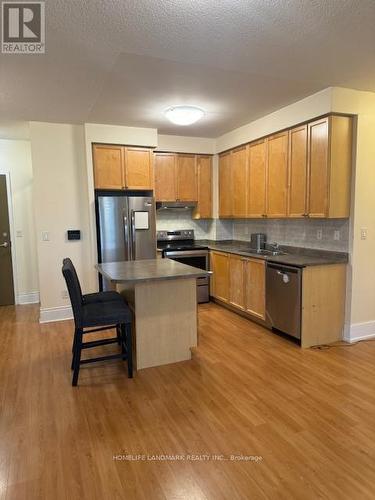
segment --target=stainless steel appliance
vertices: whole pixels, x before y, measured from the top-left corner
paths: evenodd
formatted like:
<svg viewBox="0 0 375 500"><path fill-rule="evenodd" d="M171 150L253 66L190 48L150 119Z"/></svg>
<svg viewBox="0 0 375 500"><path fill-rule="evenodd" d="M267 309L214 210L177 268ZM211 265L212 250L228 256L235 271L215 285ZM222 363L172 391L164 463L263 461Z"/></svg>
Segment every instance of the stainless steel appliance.
<svg viewBox="0 0 375 500"><path fill-rule="evenodd" d="M266 272L266 311L267 319L273 328L299 339L301 338L301 298L302 272L301 268L268 262Z"/></svg>
<svg viewBox="0 0 375 500"><path fill-rule="evenodd" d="M194 237L194 230L185 230L162 231L157 231L157 247L162 253L162 258L169 258L185 264L205 270L209 270L209 256L208 247L195 242ZM198 303L209 302L209 277L197 278L197 299Z"/></svg>
<svg viewBox="0 0 375 500"><path fill-rule="evenodd" d="M250 244L251 248L256 250L258 252L265 249L266 242L267 238L266 234L262 233L252 233L251 236Z"/></svg>
<svg viewBox="0 0 375 500"><path fill-rule="evenodd" d="M153 197L147 196L127 196L122 193L101 193L96 195L96 209L98 256L98 262L113 262L144 259L156 259L156 234L155 211L155 201ZM105 289L105 283L99 283Z"/></svg>

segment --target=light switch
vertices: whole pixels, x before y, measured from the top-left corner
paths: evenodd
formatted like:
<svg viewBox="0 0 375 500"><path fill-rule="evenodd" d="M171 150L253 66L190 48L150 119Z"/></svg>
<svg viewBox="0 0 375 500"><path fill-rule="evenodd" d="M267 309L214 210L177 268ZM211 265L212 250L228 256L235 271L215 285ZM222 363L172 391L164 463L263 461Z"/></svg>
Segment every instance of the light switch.
<svg viewBox="0 0 375 500"><path fill-rule="evenodd" d="M42 234L42 241L48 241L50 240L49 236L49 232L47 231L43 231Z"/></svg>
<svg viewBox="0 0 375 500"><path fill-rule="evenodd" d="M23 237L23 234L22 230L17 230L16 233L16 237L20 237L19 238Z"/></svg>
<svg viewBox="0 0 375 500"><path fill-rule="evenodd" d="M367 228L361 228L361 240L366 240L367 238Z"/></svg>

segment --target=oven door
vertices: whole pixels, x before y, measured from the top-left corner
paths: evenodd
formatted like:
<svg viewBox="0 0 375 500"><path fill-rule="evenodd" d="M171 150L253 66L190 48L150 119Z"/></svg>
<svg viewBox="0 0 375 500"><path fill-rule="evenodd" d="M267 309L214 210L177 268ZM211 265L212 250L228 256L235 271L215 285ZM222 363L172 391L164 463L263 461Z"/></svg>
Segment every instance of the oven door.
<svg viewBox="0 0 375 500"><path fill-rule="evenodd" d="M189 251L187 250L180 251L168 250L163 250L163 257L172 259L181 263L205 270L208 270L208 251L196 250ZM209 300L209 280L208 276L206 277L197 278L197 297L199 303L208 302Z"/></svg>

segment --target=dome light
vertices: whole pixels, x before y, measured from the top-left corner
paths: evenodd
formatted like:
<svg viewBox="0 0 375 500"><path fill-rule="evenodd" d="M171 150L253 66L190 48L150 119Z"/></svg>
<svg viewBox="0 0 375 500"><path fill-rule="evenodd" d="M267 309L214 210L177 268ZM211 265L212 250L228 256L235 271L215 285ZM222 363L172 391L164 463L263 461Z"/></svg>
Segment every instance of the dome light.
<svg viewBox="0 0 375 500"><path fill-rule="evenodd" d="M196 122L203 117L205 113L203 109L195 106L186 106L182 105L180 106L175 106L168 108L165 112L166 117L173 123L177 125L184 126L190 125Z"/></svg>

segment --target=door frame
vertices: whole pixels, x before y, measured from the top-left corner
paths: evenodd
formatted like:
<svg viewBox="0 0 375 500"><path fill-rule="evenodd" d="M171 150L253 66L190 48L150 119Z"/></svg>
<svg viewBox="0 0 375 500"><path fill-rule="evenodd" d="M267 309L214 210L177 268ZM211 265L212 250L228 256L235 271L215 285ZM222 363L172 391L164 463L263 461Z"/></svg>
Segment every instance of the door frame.
<svg viewBox="0 0 375 500"><path fill-rule="evenodd" d="M0 175L5 175L6 179L7 196L8 206L8 214L10 230L11 244L12 269L13 271L13 284L15 304L16 306L18 303L18 295L17 272L15 240L14 220L13 213L13 202L11 184L11 178L9 170L5 170L0 167Z"/></svg>

